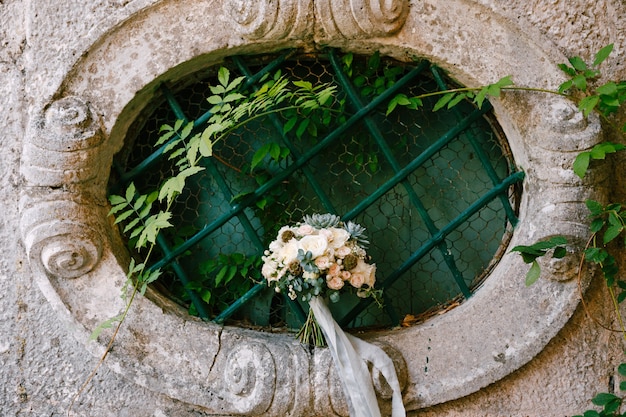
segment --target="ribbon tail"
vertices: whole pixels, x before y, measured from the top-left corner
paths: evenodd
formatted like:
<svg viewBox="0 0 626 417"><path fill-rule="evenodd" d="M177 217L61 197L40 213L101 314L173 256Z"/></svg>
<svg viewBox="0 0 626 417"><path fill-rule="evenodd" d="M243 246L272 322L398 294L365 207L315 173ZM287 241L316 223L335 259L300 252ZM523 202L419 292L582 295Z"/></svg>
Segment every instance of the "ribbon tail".
<svg viewBox="0 0 626 417"><path fill-rule="evenodd" d="M384 376L392 391L392 417L406 417L406 412L403 403L401 390L395 367L391 359L384 350L377 346L366 342L350 334L346 334L347 338L349 339L358 355L364 360L370 362Z"/></svg>
<svg viewBox="0 0 626 417"><path fill-rule="evenodd" d="M315 297L310 300L310 306L320 327L325 335L327 343L342 382L351 417L381 417L380 411L370 372L366 362L371 362L384 376L393 391L392 405L392 417L402 417L406 416L403 404L400 387L392 360L388 356L382 349L345 333L334 320L325 302L319 297Z"/></svg>

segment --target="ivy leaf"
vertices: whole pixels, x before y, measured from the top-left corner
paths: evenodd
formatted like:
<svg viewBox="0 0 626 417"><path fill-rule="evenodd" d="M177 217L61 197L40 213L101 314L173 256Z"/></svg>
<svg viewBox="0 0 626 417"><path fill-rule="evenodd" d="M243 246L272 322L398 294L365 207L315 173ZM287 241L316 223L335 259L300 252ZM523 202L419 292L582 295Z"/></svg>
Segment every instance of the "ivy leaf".
<svg viewBox="0 0 626 417"><path fill-rule="evenodd" d="M121 204L125 204L127 200L125 198L118 195L110 195L109 198L109 203L110 201L111 205L116 206Z"/></svg>
<svg viewBox="0 0 626 417"><path fill-rule="evenodd" d="M432 112L435 112L446 106L447 103L455 97L456 93L452 92L451 93L447 93L438 100L433 108Z"/></svg>
<svg viewBox="0 0 626 417"><path fill-rule="evenodd" d="M608 403L616 400L620 400L620 398L613 394L607 393L599 393L592 399L592 403L595 405L600 406L604 406L608 404Z"/></svg>
<svg viewBox="0 0 626 417"><path fill-rule="evenodd" d="M596 54L593 62L593 66L598 66L610 55L612 51L614 46L613 44L609 44L601 49Z"/></svg>
<svg viewBox="0 0 626 417"><path fill-rule="evenodd" d="M227 68L223 66L219 68L218 73L218 80L221 85L225 87L227 87L229 82L230 72Z"/></svg>
<svg viewBox="0 0 626 417"><path fill-rule="evenodd" d="M570 63L573 67L575 69L578 71L584 71L588 68L587 65L581 57L576 56L568 59Z"/></svg>
<svg viewBox="0 0 626 417"><path fill-rule="evenodd" d="M141 233L137 242L137 248L145 247L147 243L154 244L156 241L157 236L160 231L165 228L171 227L173 226L169 221L172 215L171 213L167 212L161 212L149 217L146 221L146 226Z"/></svg>
<svg viewBox="0 0 626 417"><path fill-rule="evenodd" d="M578 106L579 110L583 113L584 117L588 117L588 116L596 107L600 100L600 96L592 95L593 96L588 96L581 99Z"/></svg>
<svg viewBox="0 0 626 417"><path fill-rule="evenodd" d="M595 200L588 199L584 202L590 212L592 216L597 216L603 213L604 209L603 205Z"/></svg>
<svg viewBox="0 0 626 417"><path fill-rule="evenodd" d="M535 283L538 279L540 275L540 267L537 261L535 259L532 263L531 267L527 273L526 275L525 284L526 286L530 286Z"/></svg>
<svg viewBox="0 0 626 417"><path fill-rule="evenodd" d="M134 212L132 209L124 212L117 216L115 221L114 224L117 224L125 220L135 213Z"/></svg>
<svg viewBox="0 0 626 417"><path fill-rule="evenodd" d="M123 317L123 313L115 316L108 319L102 323L97 326L92 332L89 337L89 340L93 341L97 339L104 330L114 327L116 323L119 323Z"/></svg>
<svg viewBox="0 0 626 417"><path fill-rule="evenodd" d="M623 227L620 225L611 225L611 226L607 228L604 234L603 238L603 242L605 245L612 241L613 240L623 231Z"/></svg>
<svg viewBox="0 0 626 417"><path fill-rule="evenodd" d="M133 182L128 187L125 194L126 201L129 202L133 201L136 192L136 188Z"/></svg>
<svg viewBox="0 0 626 417"><path fill-rule="evenodd" d="M591 153L587 151L578 154L573 164L573 170L576 175L582 179L583 179L587 171L590 161Z"/></svg>
<svg viewBox="0 0 626 417"><path fill-rule="evenodd" d="M577 75L573 77L571 81L575 87L582 91L586 91L587 87L587 78L582 74L577 74Z"/></svg>

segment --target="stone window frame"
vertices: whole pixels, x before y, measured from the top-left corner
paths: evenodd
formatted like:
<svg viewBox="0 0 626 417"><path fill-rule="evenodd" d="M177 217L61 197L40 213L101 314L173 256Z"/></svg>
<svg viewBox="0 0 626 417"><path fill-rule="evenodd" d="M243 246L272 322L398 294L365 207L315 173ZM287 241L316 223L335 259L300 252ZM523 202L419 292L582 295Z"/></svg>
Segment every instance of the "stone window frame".
<svg viewBox="0 0 626 417"><path fill-rule="evenodd" d="M40 98L30 119L22 155L21 233L38 285L73 334L96 356L104 352L107 334L96 342L87 341L93 327L118 313L124 304L119 297L129 256L107 213L106 186L113 156L121 147L127 130L163 80L179 80L201 68L217 64L225 57L238 54L275 52L289 47L312 51L323 45L363 54L376 51L402 61L421 56L443 68L464 85L483 85L509 75L520 85L555 88L563 79L555 64L566 60L553 47L517 30L502 17L480 5L461 0L449 0L443 8L434 1L393 0L376 9L366 0L264 0L252 3L235 0L203 0L188 2L164 0L128 19L103 36L75 65L53 96ZM408 411L463 397L510 374L537 355L569 319L579 302L576 276L579 260L572 252L587 235L585 199L605 197L608 172L605 168L591 170L583 182L570 169L576 154L600 142L602 133L598 119L584 120L573 104L562 98L536 93L509 92L493 102L495 113L507 137L516 162L526 173L519 220L510 245L525 244L556 234L565 235L574 243L565 259L543 262L544 279L530 289L523 286L527 267L516 254L506 253L475 295L460 306L414 327L360 335L390 352L397 367ZM271 416L346 415L347 410L329 353L323 348L310 352L289 335L271 334L201 322L188 317L170 301L151 291L136 300L105 364L128 379L172 398L222 413ZM375 372L376 385L385 410L391 393Z"/></svg>

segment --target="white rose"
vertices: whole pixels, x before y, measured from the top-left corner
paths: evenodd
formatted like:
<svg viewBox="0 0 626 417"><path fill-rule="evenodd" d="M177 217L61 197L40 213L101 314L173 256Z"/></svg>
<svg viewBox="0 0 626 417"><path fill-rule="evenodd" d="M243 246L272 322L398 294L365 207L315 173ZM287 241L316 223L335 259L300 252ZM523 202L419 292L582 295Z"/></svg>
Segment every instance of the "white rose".
<svg viewBox="0 0 626 417"><path fill-rule="evenodd" d="M283 245L277 252L276 255L281 261L284 265L288 265L296 259L298 254L299 244L297 240L293 239L292 240Z"/></svg>
<svg viewBox="0 0 626 417"><path fill-rule="evenodd" d="M330 242L331 242L333 238L333 232L327 229L322 229L320 230L319 230L318 234L325 237L329 243Z"/></svg>
<svg viewBox="0 0 626 417"><path fill-rule="evenodd" d="M269 248L268 248L271 253L277 253L284 245L284 243L279 239L273 241L269 244Z"/></svg>
<svg viewBox="0 0 626 417"><path fill-rule="evenodd" d="M342 228L331 228L332 236L331 246L334 248L339 248L345 245L348 240L350 236L349 232Z"/></svg>
<svg viewBox="0 0 626 417"><path fill-rule="evenodd" d="M271 262L265 262L262 267L262 271L261 269L262 274L266 279L269 283L272 279L273 275L275 275L276 271L276 267L275 263L270 261Z"/></svg>
<svg viewBox="0 0 626 417"><path fill-rule="evenodd" d="M328 243L325 237L318 235L309 235L303 237L299 242L299 246L305 253L311 251L313 259L323 255L326 251L328 247Z"/></svg>

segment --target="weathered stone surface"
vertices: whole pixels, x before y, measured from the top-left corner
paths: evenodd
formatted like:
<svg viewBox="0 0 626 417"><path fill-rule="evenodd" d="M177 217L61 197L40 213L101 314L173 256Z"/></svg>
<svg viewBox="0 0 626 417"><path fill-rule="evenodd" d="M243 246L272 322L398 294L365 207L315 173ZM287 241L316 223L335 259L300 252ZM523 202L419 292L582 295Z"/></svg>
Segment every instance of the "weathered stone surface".
<svg viewBox="0 0 626 417"><path fill-rule="evenodd" d="M106 170L141 102L148 99L155 79L177 79L234 51L247 52L291 46L314 47L316 42L351 48L358 52L377 49L402 59L418 52L444 66L466 84L484 83L512 73L518 83L554 87L560 80L554 65L565 55L589 56L602 45L615 41L617 52L624 49L624 5L617 1L527 2L455 1L385 2L289 0L259 2L256 9L241 1L206 1L104 0L91 2L6 0L0 3L0 188L3 193L0 229L0 410L2 415L62 415L103 351L105 340L87 342L88 330L120 310L119 290L124 280L122 247L109 226L103 199ZM508 254L492 277L470 302L417 328L368 336L401 353L407 365L405 399L412 415L441 416L528 415L558 416L582 412L595 392L607 390L622 348L611 334L593 325L578 305L572 262L545 266L554 276L527 290L521 280L526 268L518 258ZM184 320L156 296L139 300L106 363L74 405L75 416L345 415L345 407L326 351L311 354L286 336L273 337ZM513 244L520 244L561 231L580 239L584 234L584 198L602 198L610 190L608 178L624 179L621 170L594 172L582 183L567 169L578 150L587 149L601 138L597 122L580 120L564 101L539 101L511 95L495 106L520 164L528 174L520 227ZM587 294L592 313L606 323L613 319L601 285L596 280ZM369 21L341 14L341 7L360 12L361 2L397 10L388 23L379 12ZM40 234L56 237L72 229L78 243L87 242L86 254L62 241L36 252ZM625 77L626 71L614 57L607 62L610 75ZM72 194L68 199L49 198L60 193ZM32 200L19 208L25 194ZM85 269L73 268L85 259ZM56 174L47 178L42 167Z"/></svg>

